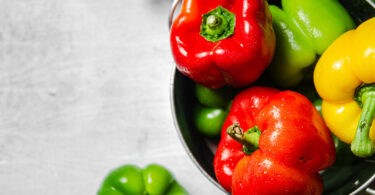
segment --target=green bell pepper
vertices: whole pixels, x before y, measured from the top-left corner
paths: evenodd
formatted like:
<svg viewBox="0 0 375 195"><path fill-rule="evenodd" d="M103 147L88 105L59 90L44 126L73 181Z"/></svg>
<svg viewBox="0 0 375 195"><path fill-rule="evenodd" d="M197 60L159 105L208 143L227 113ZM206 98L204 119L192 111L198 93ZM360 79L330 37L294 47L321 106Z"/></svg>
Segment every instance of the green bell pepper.
<svg viewBox="0 0 375 195"><path fill-rule="evenodd" d="M221 129L228 113L229 108L228 107L231 100L235 94L235 90L230 88L225 87L218 89L211 89L195 83L195 96L199 103L194 107L193 118L195 126L199 132L207 137L212 138L216 137L220 135Z"/></svg>
<svg viewBox="0 0 375 195"><path fill-rule="evenodd" d="M167 169L162 166L156 164L152 164L142 169L134 165L126 165L118 168L112 171L105 179L97 195L188 195L187 191L180 185L176 181L173 176Z"/></svg>
<svg viewBox="0 0 375 195"><path fill-rule="evenodd" d="M283 10L274 5L270 5L270 9L273 17L273 26L276 34L277 40L275 55L269 69L272 77L280 86L287 87L295 86L307 77L311 77L314 68L313 66L317 59L317 55L321 55L334 40L343 33L355 27L355 24L348 13L340 3L336 0L281 0Z"/></svg>

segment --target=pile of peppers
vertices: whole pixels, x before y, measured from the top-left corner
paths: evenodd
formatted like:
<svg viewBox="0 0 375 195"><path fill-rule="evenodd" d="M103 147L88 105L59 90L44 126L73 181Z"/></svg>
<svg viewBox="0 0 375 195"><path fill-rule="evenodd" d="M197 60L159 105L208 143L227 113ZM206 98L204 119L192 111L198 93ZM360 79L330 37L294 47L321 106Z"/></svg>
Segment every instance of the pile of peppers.
<svg viewBox="0 0 375 195"><path fill-rule="evenodd" d="M174 20L171 30L170 38L172 53L178 70L196 83L196 96L201 107L195 113L194 118L196 129L209 136L220 134L220 139L214 159L214 169L217 180L225 190L235 195L260 194L322 194L324 184L319 172L333 166L339 166L352 163L361 158L373 157L375 150L375 125L371 125L375 119L375 17L363 22L357 27L347 10L336 0L280 0L274 6L263 0L183 0L180 14ZM304 88L311 83L310 88L323 99L313 103L303 95L291 90ZM230 105L228 98L221 102L227 93L217 93L223 86L237 88L238 93ZM222 114L216 121L207 119L209 109L220 109ZM269 86L254 86L258 79L264 76L274 83ZM282 91L274 87L282 87Z"/></svg>

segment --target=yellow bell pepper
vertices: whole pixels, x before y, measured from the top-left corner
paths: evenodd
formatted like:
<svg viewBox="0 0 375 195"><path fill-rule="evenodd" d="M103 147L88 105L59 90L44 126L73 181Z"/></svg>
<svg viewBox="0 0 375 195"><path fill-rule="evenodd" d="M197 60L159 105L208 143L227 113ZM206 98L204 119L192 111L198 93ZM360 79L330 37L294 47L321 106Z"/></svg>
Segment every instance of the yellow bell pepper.
<svg viewBox="0 0 375 195"><path fill-rule="evenodd" d="M357 29L346 32L333 42L323 54L318 62L314 71L314 83L319 95L323 98L322 109L322 113L327 125L338 138L347 143L351 144L351 149L354 154L360 157L369 157L373 155L375 151L375 125L371 126L375 115L375 18L371 18L360 25Z"/></svg>

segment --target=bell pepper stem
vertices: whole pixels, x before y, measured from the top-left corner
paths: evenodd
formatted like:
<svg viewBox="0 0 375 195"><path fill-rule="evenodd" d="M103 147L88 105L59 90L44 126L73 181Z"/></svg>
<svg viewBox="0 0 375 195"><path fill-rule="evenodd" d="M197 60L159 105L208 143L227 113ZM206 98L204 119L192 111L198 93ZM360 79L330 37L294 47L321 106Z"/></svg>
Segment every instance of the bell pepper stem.
<svg viewBox="0 0 375 195"><path fill-rule="evenodd" d="M259 138L261 134L261 133L258 127L256 126L255 126L251 128L246 132L244 133L243 129L240 127L239 123L234 123L236 124L233 124L227 128L227 134L231 136L234 140L238 142L244 146L243 151L244 152L247 154L251 154L253 152L258 149L259 142Z"/></svg>
<svg viewBox="0 0 375 195"><path fill-rule="evenodd" d="M200 35L209 41L214 42L224 39L234 34L235 22L235 14L224 8L220 6L218 6L218 7L212 10L207 13L202 15L202 19Z"/></svg>
<svg viewBox="0 0 375 195"><path fill-rule="evenodd" d="M211 15L207 17L207 26L211 28L214 28L218 26L222 23L222 19L216 15Z"/></svg>
<svg viewBox="0 0 375 195"><path fill-rule="evenodd" d="M369 134L371 126L375 116L375 89L373 85L369 85L369 87L363 87L363 91L359 92L360 96L358 99L362 102L362 111L354 139L351 145L351 149L354 154L359 157L365 158L373 155L375 151L375 143L370 139Z"/></svg>

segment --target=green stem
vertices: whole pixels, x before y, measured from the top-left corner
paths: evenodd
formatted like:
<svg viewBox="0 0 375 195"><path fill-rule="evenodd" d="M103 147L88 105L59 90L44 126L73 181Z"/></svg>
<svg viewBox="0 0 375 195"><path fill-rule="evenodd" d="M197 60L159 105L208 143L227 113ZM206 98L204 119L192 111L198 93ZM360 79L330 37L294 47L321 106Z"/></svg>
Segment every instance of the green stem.
<svg viewBox="0 0 375 195"><path fill-rule="evenodd" d="M235 140L244 146L243 151L244 152L247 154L251 154L253 152L258 149L259 139L261 133L258 127L256 126L255 126L251 128L245 133L238 123L235 123L227 128L227 134L229 135Z"/></svg>
<svg viewBox="0 0 375 195"><path fill-rule="evenodd" d="M373 155L375 151L375 146L374 142L370 139L369 134L371 126L375 116L375 85L364 85L359 89L358 96L356 100L361 102L362 107L362 111L354 139L351 145L351 150L356 156L364 158L369 157Z"/></svg>
<svg viewBox="0 0 375 195"><path fill-rule="evenodd" d="M200 35L204 37L205 39L209 41L214 42L224 39L234 34L235 22L235 14L224 8L220 6L218 6L218 7L212 10L205 14L203 14L202 19Z"/></svg>
<svg viewBox="0 0 375 195"><path fill-rule="evenodd" d="M212 29L216 28L217 27L222 23L222 19L219 16L215 15L211 15L207 17L207 26Z"/></svg>

